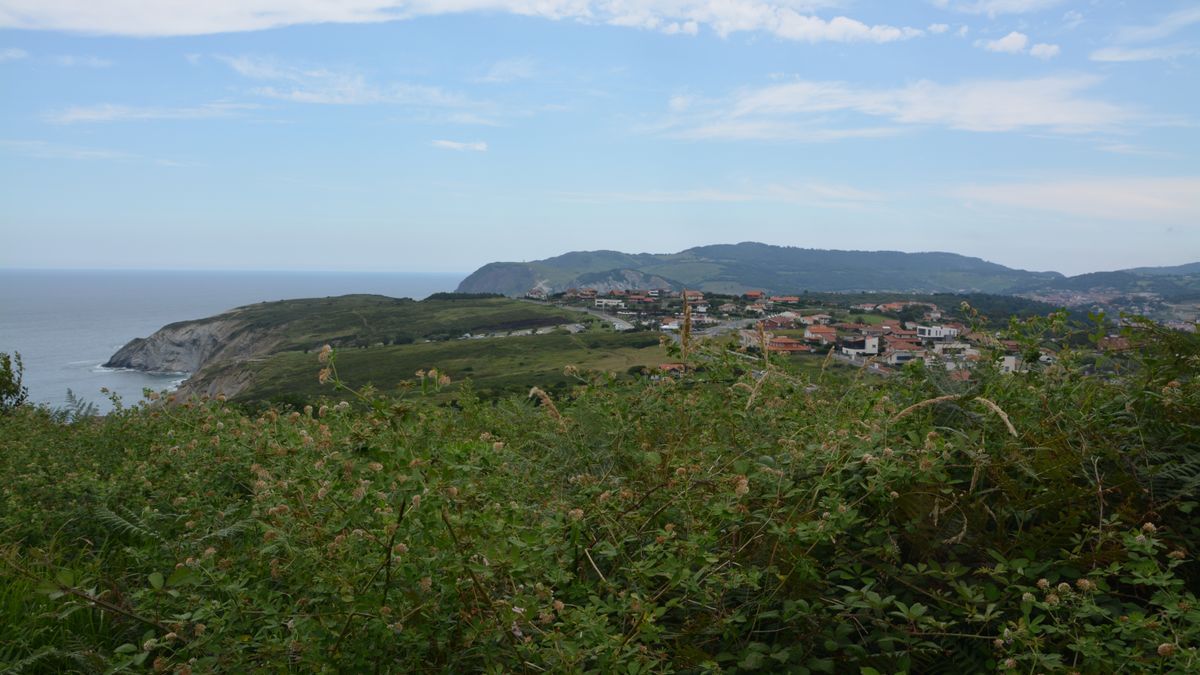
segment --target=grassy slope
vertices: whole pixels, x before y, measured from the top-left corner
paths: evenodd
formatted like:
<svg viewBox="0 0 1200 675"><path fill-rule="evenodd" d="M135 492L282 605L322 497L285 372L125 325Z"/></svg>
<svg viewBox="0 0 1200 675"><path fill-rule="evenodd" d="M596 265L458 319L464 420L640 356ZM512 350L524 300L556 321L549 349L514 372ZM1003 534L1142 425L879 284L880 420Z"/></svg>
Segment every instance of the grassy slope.
<svg viewBox="0 0 1200 675"><path fill-rule="evenodd" d="M552 388L571 380L562 372L569 364L584 370L624 373L632 366L655 366L669 359L657 335L644 333L624 334L590 332L576 335L561 333L543 335L442 342L343 350L339 353L337 367L341 377L356 386L371 384L384 391L393 390L401 381L410 380L418 369L436 368L458 381L469 377L479 393L517 392L533 386ZM240 395L239 399L270 399L282 396L313 397L330 393L330 388L317 382L318 363L312 353L288 352L248 365L254 371L256 386Z"/></svg>
<svg viewBox="0 0 1200 675"><path fill-rule="evenodd" d="M1135 352L1144 361L1115 376L1094 376L1071 358L1043 371L1007 377L985 368L972 383L945 382L918 368L886 380L856 378L814 387L789 368L760 378L726 355L698 355L707 369L682 379L582 386L552 407L521 397L486 404L465 397L453 408L410 396L405 406L253 415L224 403L144 407L70 425L29 407L0 420L0 672L316 672L1160 672L1195 672L1200 668L1195 471L1200 450L1200 383L1195 378L1196 336L1161 335Z"/></svg>
<svg viewBox="0 0 1200 675"><path fill-rule="evenodd" d="M350 344L370 344L382 342L411 341L423 338L459 336L463 333L521 329L581 321L579 313L552 307L500 298L444 299L431 298L420 302L373 295L350 295L338 297L291 300L252 305L233 311L245 330L260 329L285 331L283 350L312 348L326 342Z"/></svg>

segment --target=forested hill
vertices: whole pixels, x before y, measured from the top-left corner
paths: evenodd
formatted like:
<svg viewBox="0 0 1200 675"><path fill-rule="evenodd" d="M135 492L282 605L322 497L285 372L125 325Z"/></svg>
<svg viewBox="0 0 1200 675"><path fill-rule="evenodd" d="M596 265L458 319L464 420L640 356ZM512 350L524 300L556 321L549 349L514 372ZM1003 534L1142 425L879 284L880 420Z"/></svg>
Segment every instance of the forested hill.
<svg viewBox="0 0 1200 675"><path fill-rule="evenodd" d="M1015 287L1031 286L1064 278L1056 272L1035 272L1013 269L977 258L942 252L907 253L895 251L859 251L810 249L745 242L739 244L702 246L671 254L630 254L613 251L573 252L539 261L489 263L461 282L459 292L491 292L518 296L534 288L556 293L571 287L586 287L604 290L655 287L689 288L713 292L739 293L748 290L788 293L801 291L1004 292Z"/></svg>

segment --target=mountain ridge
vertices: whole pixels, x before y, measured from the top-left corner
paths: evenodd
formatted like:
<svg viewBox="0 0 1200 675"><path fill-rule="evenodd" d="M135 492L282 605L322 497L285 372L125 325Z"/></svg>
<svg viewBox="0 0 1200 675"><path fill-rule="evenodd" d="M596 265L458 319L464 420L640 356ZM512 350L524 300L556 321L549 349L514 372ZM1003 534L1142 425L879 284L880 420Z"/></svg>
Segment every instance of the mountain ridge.
<svg viewBox="0 0 1200 675"><path fill-rule="evenodd" d="M1019 270L978 258L947 252L917 252L814 249L769 245L756 242L696 246L674 254L628 253L613 250L573 251L542 260L526 262L494 262L486 264L464 279L458 287L458 292L491 292L514 296L536 289L547 293L560 292L572 287L608 290L636 288L642 279L655 278L675 289L685 286L711 292L741 293L752 289L773 292L817 291L996 292L1065 278L1061 273Z"/></svg>

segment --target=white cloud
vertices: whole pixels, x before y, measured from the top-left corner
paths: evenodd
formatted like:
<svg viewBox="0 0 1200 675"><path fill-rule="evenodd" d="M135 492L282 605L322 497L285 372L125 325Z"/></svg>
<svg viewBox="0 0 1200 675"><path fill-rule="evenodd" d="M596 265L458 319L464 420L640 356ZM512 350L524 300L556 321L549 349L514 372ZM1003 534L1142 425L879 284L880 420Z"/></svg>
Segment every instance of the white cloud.
<svg viewBox="0 0 1200 675"><path fill-rule="evenodd" d="M941 34L947 32L949 29L949 25L944 23L936 23L928 26L927 29L930 33L935 34Z"/></svg>
<svg viewBox="0 0 1200 675"><path fill-rule="evenodd" d="M965 186L952 191L958 198L1027 210L1049 212L1093 219L1138 222L1178 222L1192 224L1200 220L1200 177L1153 177L1087 178L1082 179Z"/></svg>
<svg viewBox="0 0 1200 675"><path fill-rule="evenodd" d="M826 19L813 16L814 11L842 4L836 0L342 0L338 2L323 0L159 0L150 4L135 0L0 0L0 28L11 28L141 36L172 36L260 30L299 24L328 23L361 23L403 20L421 16L475 12L500 12L552 20L570 20L693 35L704 27L722 36L744 31L764 31L786 39L806 41L854 41L887 42L915 37L923 33L918 29L885 25L869 25L844 15Z"/></svg>
<svg viewBox="0 0 1200 675"><path fill-rule="evenodd" d="M523 57L499 61L492 65L487 72L479 81L489 83L505 83L517 80L532 78L536 72L536 64L532 58Z"/></svg>
<svg viewBox="0 0 1200 675"><path fill-rule="evenodd" d="M114 104L101 104L86 106L73 106L47 115L45 120L58 124L160 120L189 120L233 117L246 110L258 107L251 104L227 103L219 102L190 107L142 107Z"/></svg>
<svg viewBox="0 0 1200 675"><path fill-rule="evenodd" d="M195 165L171 160L155 159L132 153L98 148L85 147L31 140L8 140L0 139L0 151L37 159L61 159L85 161L104 161L147 162L160 166L178 167Z"/></svg>
<svg viewBox="0 0 1200 675"><path fill-rule="evenodd" d="M1141 42L1147 42L1167 37L1189 26L1200 22L1200 6L1180 10L1163 16L1157 22L1147 25L1123 27L1117 34L1117 41L1122 43Z"/></svg>
<svg viewBox="0 0 1200 675"><path fill-rule="evenodd" d="M984 14L992 17L1003 14L1020 14L1041 11L1061 4L1064 0L932 0L934 5L944 9L950 9L961 12L975 14Z"/></svg>
<svg viewBox="0 0 1200 675"><path fill-rule="evenodd" d="M302 68L267 59L248 56L216 57L227 64L237 73L247 78L274 83L255 88L252 92L265 97L301 103L336 105L359 105L384 103L438 107L470 107L471 101L463 96L435 86L404 83L394 83L379 85L369 82L363 74L319 68Z"/></svg>
<svg viewBox="0 0 1200 675"><path fill-rule="evenodd" d="M975 45L988 51L1015 54L1024 52L1029 40L1027 35L1014 31L1001 38L994 40L980 40L976 41Z"/></svg>
<svg viewBox="0 0 1200 675"><path fill-rule="evenodd" d="M29 54L25 50L17 48L5 48L0 50L0 63L19 60L28 58Z"/></svg>
<svg viewBox="0 0 1200 675"><path fill-rule="evenodd" d="M482 141L468 142L463 142L447 140L434 140L430 143L433 147L457 151L462 151L485 152L488 150L488 144Z"/></svg>
<svg viewBox="0 0 1200 675"><path fill-rule="evenodd" d="M1200 53L1199 48L1183 45L1171 45L1173 46L1149 47L1126 47L1118 46L1102 48L1091 53L1089 57L1092 61L1105 62L1134 62L1156 60L1168 60Z"/></svg>
<svg viewBox="0 0 1200 675"><path fill-rule="evenodd" d="M674 112L685 112L693 103L693 98L685 95L677 95L671 97L668 102L669 109Z"/></svg>
<svg viewBox="0 0 1200 675"><path fill-rule="evenodd" d="M113 65L111 61L93 56L83 56L61 55L55 58L55 62L59 65L65 67L107 68Z"/></svg>
<svg viewBox="0 0 1200 675"><path fill-rule="evenodd" d="M931 125L978 132L1046 131L1067 134L1081 134L1113 130L1144 119L1134 110L1085 96L1101 79L1090 76L1058 76L1023 80L977 80L948 85L925 80L894 88L868 88L837 81L798 81L737 91L731 98L708 106L693 106L655 131L671 137L689 139L822 141L894 135L907 125ZM891 126L863 125L860 117L883 118Z"/></svg>
<svg viewBox="0 0 1200 675"><path fill-rule="evenodd" d="M1192 7L1161 16L1156 22L1147 25L1122 27L1117 33L1116 45L1096 50L1090 56L1091 60L1105 62L1131 62L1155 60L1166 60L1193 55L1200 52L1196 45L1188 44L1133 46L1169 37L1177 32L1194 24L1200 23L1200 7Z"/></svg>
<svg viewBox="0 0 1200 675"><path fill-rule="evenodd" d="M1055 57L1059 55L1061 51L1060 46L1056 44L1039 43L1032 46L1030 50L1030 54L1035 57L1040 59L1047 60Z"/></svg>
<svg viewBox="0 0 1200 675"><path fill-rule="evenodd" d="M797 121L751 119L722 119L711 121L703 121L667 131L665 135L679 140L786 141L804 143L825 143L856 138L876 138L893 136L901 132L897 127L828 128Z"/></svg>
<svg viewBox="0 0 1200 675"><path fill-rule="evenodd" d="M1076 10L1070 10L1063 14L1063 20L1067 29L1072 30L1082 24L1085 20L1084 14Z"/></svg>

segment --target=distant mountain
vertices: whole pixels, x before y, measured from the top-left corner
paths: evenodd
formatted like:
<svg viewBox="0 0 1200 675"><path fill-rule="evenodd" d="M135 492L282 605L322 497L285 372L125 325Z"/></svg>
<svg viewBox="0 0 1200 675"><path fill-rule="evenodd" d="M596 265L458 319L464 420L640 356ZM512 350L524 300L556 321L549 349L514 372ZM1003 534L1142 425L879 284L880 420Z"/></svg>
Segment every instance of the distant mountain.
<svg viewBox="0 0 1200 675"><path fill-rule="evenodd" d="M577 252L532 262L496 262L485 265L461 282L458 292L486 292L520 296L535 288L551 293L573 288L595 288L600 291L640 288L686 288L721 293L741 293L751 289L779 293L804 291L851 292L855 291L936 292L1005 292L1014 287L1027 287L1064 279L1060 273L1017 270L976 258L941 252L909 253L893 251L858 251L807 249L748 242L731 245L700 246L672 254L630 254L606 250Z"/></svg>
<svg viewBox="0 0 1200 675"><path fill-rule="evenodd" d="M1090 273L1014 288L1013 293L1034 294L1057 291L1092 292L1114 292L1124 294L1154 294L1166 301L1191 301L1200 300L1200 263L1173 267L1151 268L1138 268L1119 271Z"/></svg>
<svg viewBox="0 0 1200 675"><path fill-rule="evenodd" d="M1143 276L1161 276L1184 275L1200 275L1200 262L1191 263L1174 266L1129 268L1121 271Z"/></svg>

